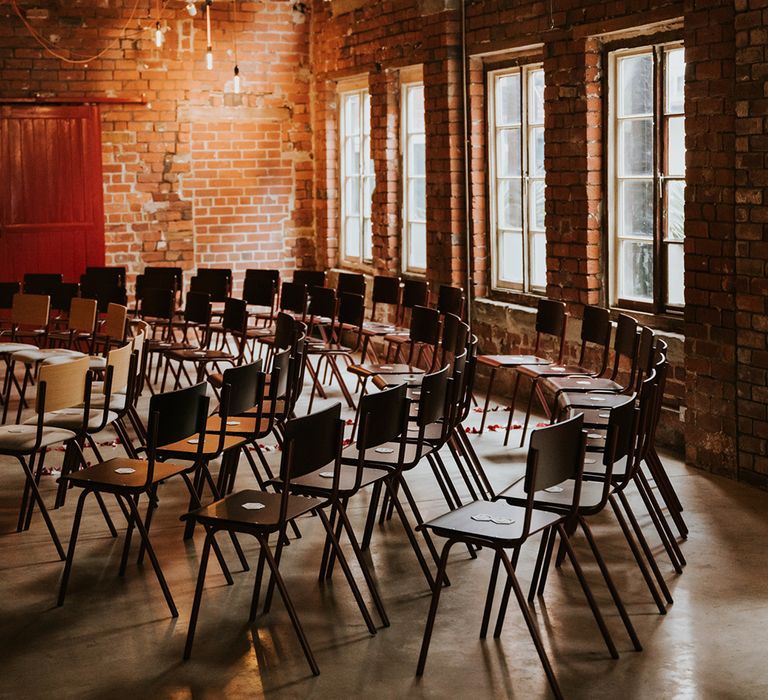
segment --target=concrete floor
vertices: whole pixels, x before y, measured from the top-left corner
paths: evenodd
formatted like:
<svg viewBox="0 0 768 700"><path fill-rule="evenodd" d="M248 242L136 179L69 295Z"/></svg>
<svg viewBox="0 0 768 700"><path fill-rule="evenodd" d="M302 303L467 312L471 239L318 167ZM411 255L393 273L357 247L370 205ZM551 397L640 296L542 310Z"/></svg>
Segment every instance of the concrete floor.
<svg viewBox="0 0 768 700"><path fill-rule="evenodd" d="M393 521L375 531L371 552L375 573L392 625L370 637L340 571L325 588L316 583L323 538L319 521L310 517L300 520L303 537L286 548L281 568L320 667L321 676L312 678L280 600L251 627L247 620L254 573L238 571L230 544L221 540L234 572L235 584L228 587L214 562L210 565L192 660L181 660L202 544L200 534L185 544L179 517L186 509L186 490L178 479L160 489L161 506L153 524L153 541L180 611L179 619L171 619L150 566L130 565L124 580L116 576L123 538L111 539L93 500L86 511L65 607L54 606L62 567L39 515L28 532L16 534L15 525L23 479L17 463L0 461L0 698L351 698L550 698L544 674L518 609L511 606L501 640L477 639L491 561L485 550L473 561L461 547L453 548L449 568L452 585L443 592L425 676L419 680L414 674L429 604L429 591L400 525ZM768 643L767 567L764 544L768 535L766 493L696 471L662 455L683 502L691 535L682 546L689 563L682 576L676 576L662 552L658 557L675 599L666 616L659 616L613 520L606 513L594 520L595 530L645 649L634 652L582 540L574 540L622 658L611 661L569 566L551 574L544 599L535 604L535 615L567 698L768 698L768 667L763 660ZM524 451L503 449L500 431L472 437L495 487L504 486L523 472ZM436 516L447 509L426 464L408 475L424 516ZM76 499L52 514L63 543L67 543ZM526 587L536 553L536 542L525 547L518 568L522 586ZM364 492L349 507L360 533L369 498ZM55 481L44 476L42 490L52 504ZM256 565L258 546L242 537L250 561ZM238 487L254 486L253 478L241 468ZM47 463L54 467L62 452L51 454ZM105 454L121 454L121 449L106 448Z"/></svg>

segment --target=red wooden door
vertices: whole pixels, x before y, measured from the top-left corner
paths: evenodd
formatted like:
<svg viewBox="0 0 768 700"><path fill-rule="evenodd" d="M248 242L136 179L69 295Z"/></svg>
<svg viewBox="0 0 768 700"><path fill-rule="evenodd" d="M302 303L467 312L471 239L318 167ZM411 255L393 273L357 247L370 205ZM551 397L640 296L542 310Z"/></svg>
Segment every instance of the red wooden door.
<svg viewBox="0 0 768 700"><path fill-rule="evenodd" d="M79 106L18 106L2 105L0 109L0 281L20 281L27 272L63 273L65 281L77 281L87 266L104 265L104 226L99 107Z"/></svg>

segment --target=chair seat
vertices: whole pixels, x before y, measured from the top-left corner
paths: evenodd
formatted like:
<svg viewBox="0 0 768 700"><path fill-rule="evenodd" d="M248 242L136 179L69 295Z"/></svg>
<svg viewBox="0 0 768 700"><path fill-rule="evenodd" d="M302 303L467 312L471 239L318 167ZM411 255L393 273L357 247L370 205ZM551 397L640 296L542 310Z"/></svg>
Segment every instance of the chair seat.
<svg viewBox="0 0 768 700"><path fill-rule="evenodd" d="M426 371L414 366L402 363L383 363L379 364L369 364L351 365L347 368L350 372L359 376L368 376L394 374L422 374Z"/></svg>
<svg viewBox="0 0 768 700"><path fill-rule="evenodd" d="M570 410L576 408L611 408L625 403L628 395L621 393L589 392L562 392L558 397L558 404L561 410Z"/></svg>
<svg viewBox="0 0 768 700"><path fill-rule="evenodd" d="M61 478L83 485L98 485L117 488L140 489L147 483L147 461L123 458L114 458L109 460L66 475ZM155 461L151 483L155 484L190 469L189 465L182 465ZM117 469L125 470L134 469L132 473L118 473Z"/></svg>
<svg viewBox="0 0 768 700"><path fill-rule="evenodd" d="M579 413L583 414L585 426L606 427L610 417L610 411L612 407L600 408L587 408L570 406L567 410L567 419Z"/></svg>
<svg viewBox="0 0 768 700"><path fill-rule="evenodd" d="M331 491L333 480L332 476L322 476L333 474L333 463L326 467L291 480L291 487L311 493L323 493ZM352 492L354 488L357 474L357 466L342 464L339 479L339 492ZM382 479L390 472L386 468L364 468L361 481L360 488L363 488ZM278 479L271 479L268 484L279 486L282 482Z"/></svg>
<svg viewBox="0 0 768 700"><path fill-rule="evenodd" d="M549 377L544 380L547 388L554 392L570 391L575 392L604 391L613 392L620 392L625 389L622 385L608 378L581 376L573 376L569 377Z"/></svg>
<svg viewBox="0 0 768 700"><path fill-rule="evenodd" d="M228 416L226 420L226 430L227 434L242 436L251 435L257 433L256 418L248 416ZM221 418L218 414L208 417L206 425L206 431L212 433L218 433L221 427Z"/></svg>
<svg viewBox="0 0 768 700"><path fill-rule="evenodd" d="M36 444L37 427L36 417L33 425L0 425L0 450L17 451L26 451L32 449ZM40 447L45 447L75 438L77 434L68 430L51 427L43 427Z"/></svg>
<svg viewBox="0 0 768 700"><path fill-rule="evenodd" d="M437 534L446 537L462 536L495 543L517 544L530 534L533 534L553 525L564 518L563 514L534 509L531 514L531 519L528 533L524 533L525 508L510 505L502 500L490 502L481 500L473 502L443 515L424 524L423 527L431 529ZM495 519L508 519L513 521L509 524L499 524L490 520L475 520L472 516L489 516Z"/></svg>
<svg viewBox="0 0 768 700"><path fill-rule="evenodd" d="M365 464L375 468L382 468L393 469L398 463L400 446L399 442L391 442L367 449L364 456ZM359 452L355 444L351 444L342 451L342 463L348 465L357 465ZM404 454L404 464L413 465L419 459L418 445L414 443L406 443Z"/></svg>
<svg viewBox="0 0 768 700"><path fill-rule="evenodd" d="M12 342L0 342L0 355L6 355L15 353L17 352L38 350L37 346L31 344Z"/></svg>
<svg viewBox="0 0 768 700"><path fill-rule="evenodd" d="M121 393L112 393L110 396L109 407L110 411L121 412L125 409L127 396ZM106 398L104 394L92 392L90 400L90 404L91 408L102 409L104 408Z"/></svg>
<svg viewBox="0 0 768 700"><path fill-rule="evenodd" d="M551 377L580 375L591 375L592 373L589 369L578 365L569 365L541 364L539 365L522 365L517 367L516 371L525 376L530 377Z"/></svg>
<svg viewBox="0 0 768 700"><path fill-rule="evenodd" d="M182 343L152 339L146 343L149 352L167 352L173 350L181 350L189 347Z"/></svg>
<svg viewBox="0 0 768 700"><path fill-rule="evenodd" d="M67 430L81 430L84 418L84 408L69 408L50 412L46 412L43 417L43 422L45 426L60 428ZM103 410L94 409L89 411L88 426L88 430L94 430L101 426L103 415ZM117 414L112 411L108 411L107 420L107 424L114 422L117 418ZM37 422L37 416L33 416L24 421L24 425L35 425Z"/></svg>
<svg viewBox="0 0 768 700"><path fill-rule="evenodd" d="M12 359L18 362L22 362L26 364L32 364L40 362L44 362L51 364L58 362L66 362L86 356L82 352L65 349L53 348L40 349L38 348L33 348L12 353Z"/></svg>
<svg viewBox="0 0 768 700"><path fill-rule="evenodd" d="M198 449L197 436L186 440L181 440L177 442L164 445L157 448L160 453L167 453L181 459L195 459L197 455ZM219 434L205 433L202 457L209 458L216 456L219 451ZM234 435L225 435L223 443L222 452L245 445L246 441L242 436ZM195 440L195 442L190 442L190 440Z"/></svg>
<svg viewBox="0 0 768 700"><path fill-rule="evenodd" d="M89 369L94 370L105 370L107 366L107 358L103 356L94 355L89 357Z"/></svg>
<svg viewBox="0 0 768 700"><path fill-rule="evenodd" d="M411 388L416 388L421 386L425 374L392 374L374 375L372 381L375 387L381 390L388 388L405 384ZM410 395L409 398L415 398Z"/></svg>
<svg viewBox="0 0 768 700"><path fill-rule="evenodd" d="M569 511L573 502L573 492L574 484L573 480L567 480L549 490L540 491L536 493L534 502L536 507L565 511ZM579 507L582 511L593 509L599 505L602 499L603 491L603 484L597 481L583 481L580 494ZM498 497L505 500L514 505L524 505L528 496L524 490L524 477L520 479L499 493Z"/></svg>
<svg viewBox="0 0 768 700"><path fill-rule="evenodd" d="M103 381L94 381L91 386L92 394L104 394L105 382ZM126 391L126 389L116 390L113 386L112 390L112 394L124 394Z"/></svg>
<svg viewBox="0 0 768 700"><path fill-rule="evenodd" d="M233 360L234 356L226 351L197 349L171 349L166 353L168 358L179 361L196 362L201 362Z"/></svg>
<svg viewBox="0 0 768 700"><path fill-rule="evenodd" d="M511 355L481 355L477 357L477 363L485 365L494 368L515 368L524 365L551 365L553 361L533 355L513 354Z"/></svg>
<svg viewBox="0 0 768 700"><path fill-rule="evenodd" d="M276 527L280 522L280 518L282 494L278 494L255 490L244 490L229 495L224 498L194 511L189 514L202 524L227 528L255 529ZM287 511L286 515L288 520L298 517L324 504L325 499L288 495ZM265 506L259 509L243 507L245 504L258 504Z"/></svg>

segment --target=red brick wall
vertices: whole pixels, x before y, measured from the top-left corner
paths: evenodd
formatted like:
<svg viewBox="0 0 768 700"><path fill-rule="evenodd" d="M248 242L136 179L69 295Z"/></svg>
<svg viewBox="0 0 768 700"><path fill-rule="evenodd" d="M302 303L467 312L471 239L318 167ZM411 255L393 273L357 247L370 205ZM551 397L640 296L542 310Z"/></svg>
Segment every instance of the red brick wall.
<svg viewBox="0 0 768 700"><path fill-rule="evenodd" d="M150 31L131 32L88 67L67 65L43 52L25 30L6 0L0 0L0 98L27 98L37 95L65 100L110 97L145 98L148 104L111 104L102 106L107 263L127 265L132 275L148 264L178 264L188 269L207 264L236 267L314 265L314 246L308 44L308 20L292 11L292 3L275 0L239 3L235 23L231 3L213 3L214 71L205 70L205 27L201 12L193 21L180 3L169 3L162 16L168 27L163 49L155 48ZM57 46L64 54L70 49L87 56L110 44L131 13L132 0L105 3L88 0L76 4L40 2L29 16L36 30L46 37L57 35ZM244 94L232 95L235 32ZM146 19L155 2L140 0L138 15L147 28L155 23ZM229 164L211 149L226 147Z"/></svg>

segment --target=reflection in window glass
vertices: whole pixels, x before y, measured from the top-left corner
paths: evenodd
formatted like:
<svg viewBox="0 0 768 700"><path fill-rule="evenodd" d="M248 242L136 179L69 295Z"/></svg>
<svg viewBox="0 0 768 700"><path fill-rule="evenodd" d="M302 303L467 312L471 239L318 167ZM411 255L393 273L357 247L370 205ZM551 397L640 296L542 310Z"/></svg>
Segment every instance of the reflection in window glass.
<svg viewBox="0 0 768 700"><path fill-rule="evenodd" d="M426 198L426 143L424 109L424 86L419 83L403 84L403 143L402 147L403 161L403 231L404 271L425 272L427 259L426 230L427 205Z"/></svg>

